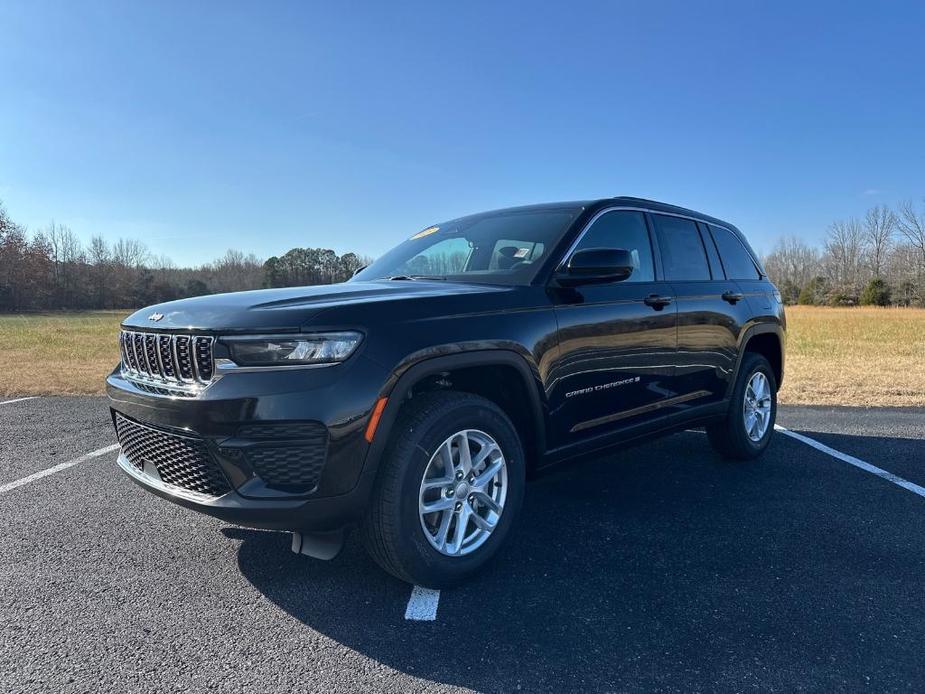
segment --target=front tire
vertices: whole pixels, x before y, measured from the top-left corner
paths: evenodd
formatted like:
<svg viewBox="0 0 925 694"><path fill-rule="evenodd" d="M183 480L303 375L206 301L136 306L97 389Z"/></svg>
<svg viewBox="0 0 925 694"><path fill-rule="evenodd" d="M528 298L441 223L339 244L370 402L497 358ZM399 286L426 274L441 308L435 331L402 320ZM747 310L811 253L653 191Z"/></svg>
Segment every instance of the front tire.
<svg viewBox="0 0 925 694"><path fill-rule="evenodd" d="M507 415L495 403L476 395L451 390L418 395L405 405L392 431L363 526L364 543L372 557L385 570L406 582L433 588L458 585L483 568L505 542L522 503L525 483L525 460L519 436Z"/></svg>
<svg viewBox="0 0 925 694"><path fill-rule="evenodd" d="M710 441L714 448L726 458L738 460L754 459L766 449L773 433L777 409L777 385L774 373L767 359L759 353L747 352L743 357L726 418L721 422L709 425L706 429Z"/></svg>

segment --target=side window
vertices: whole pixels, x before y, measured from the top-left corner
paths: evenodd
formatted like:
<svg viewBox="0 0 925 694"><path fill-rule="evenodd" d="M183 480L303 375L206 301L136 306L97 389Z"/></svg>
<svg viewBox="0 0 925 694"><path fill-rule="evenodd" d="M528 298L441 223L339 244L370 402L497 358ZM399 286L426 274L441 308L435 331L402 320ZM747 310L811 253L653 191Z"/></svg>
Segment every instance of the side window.
<svg viewBox="0 0 925 694"><path fill-rule="evenodd" d="M670 281L701 280L712 279L702 240L695 222L687 219L665 215L653 214L654 223L659 236L659 242L666 279Z"/></svg>
<svg viewBox="0 0 925 694"><path fill-rule="evenodd" d="M723 228L710 226L710 230L719 252L726 275L728 279L760 279L760 274L750 255L741 242L733 233Z"/></svg>
<svg viewBox="0 0 925 694"><path fill-rule="evenodd" d="M634 261L634 272L623 282L654 282L654 266L651 243L643 214L635 211L613 211L600 216L587 231L574 251L595 248L609 248L630 250Z"/></svg>

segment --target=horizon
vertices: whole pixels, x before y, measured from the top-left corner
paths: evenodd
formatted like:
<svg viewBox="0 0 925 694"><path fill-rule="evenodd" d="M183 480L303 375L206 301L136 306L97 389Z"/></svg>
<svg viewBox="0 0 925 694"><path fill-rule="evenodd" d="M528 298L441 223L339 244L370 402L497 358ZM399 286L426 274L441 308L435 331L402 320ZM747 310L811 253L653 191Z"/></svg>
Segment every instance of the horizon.
<svg viewBox="0 0 925 694"><path fill-rule="evenodd" d="M877 13L837 4L741 6L733 14L722 6L588 4L532 15L513 7L368 7L362 14L338 7L279 4L268 14L242 4L130 6L108 1L78 6L13 2L0 9L7 36L0 49L4 98L0 104L0 196L11 218L35 233L53 221L68 227L87 245L91 235L142 240L154 256L167 256L177 267L202 266L231 248L266 259L298 246L375 256L431 224L487 209L542 202L628 195L656 199L728 220L743 230L761 255L785 235L819 245L831 222L925 196L924 47L918 35L925 8L908 2Z"/></svg>

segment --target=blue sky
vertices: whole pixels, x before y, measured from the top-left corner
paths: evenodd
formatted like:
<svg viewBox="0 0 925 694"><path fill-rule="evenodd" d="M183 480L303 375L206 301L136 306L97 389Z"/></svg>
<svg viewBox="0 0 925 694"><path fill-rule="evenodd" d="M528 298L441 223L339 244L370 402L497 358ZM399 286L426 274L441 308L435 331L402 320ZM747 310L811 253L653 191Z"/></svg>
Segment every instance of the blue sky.
<svg viewBox="0 0 925 694"><path fill-rule="evenodd" d="M321 246L376 255L430 223L485 209L535 202L631 194L685 205L733 221L764 251L783 233L819 241L828 223L878 204L925 196L925 3L618 3L449 3L19 2L5 0L0 7L0 196L12 217L35 230L53 220L70 226L86 241L92 233L140 238L179 264L206 262L232 247L266 257L296 246Z"/></svg>

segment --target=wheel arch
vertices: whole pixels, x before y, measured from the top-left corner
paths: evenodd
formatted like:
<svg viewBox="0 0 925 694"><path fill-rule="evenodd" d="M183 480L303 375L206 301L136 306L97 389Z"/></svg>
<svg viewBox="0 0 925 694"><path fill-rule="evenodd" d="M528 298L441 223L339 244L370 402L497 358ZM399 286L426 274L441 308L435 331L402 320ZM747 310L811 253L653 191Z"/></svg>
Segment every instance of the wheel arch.
<svg viewBox="0 0 925 694"><path fill-rule="evenodd" d="M742 333L739 342L735 371L727 389L727 397L730 397L735 386L742 361L746 353L752 352L762 354L770 363L775 376L776 383L779 390L783 380L785 352L784 345L784 332L782 326L776 323L761 323L750 327Z"/></svg>
<svg viewBox="0 0 925 694"><path fill-rule="evenodd" d="M538 462L546 450L546 411L538 374L525 357L513 350L500 348L466 351L445 355L406 360L382 389L379 397L387 400L369 450L367 462L377 468L393 426L403 405L419 393L444 388L477 394L497 403L513 422L523 445L528 469ZM512 389L506 396L505 385L509 385Z"/></svg>

